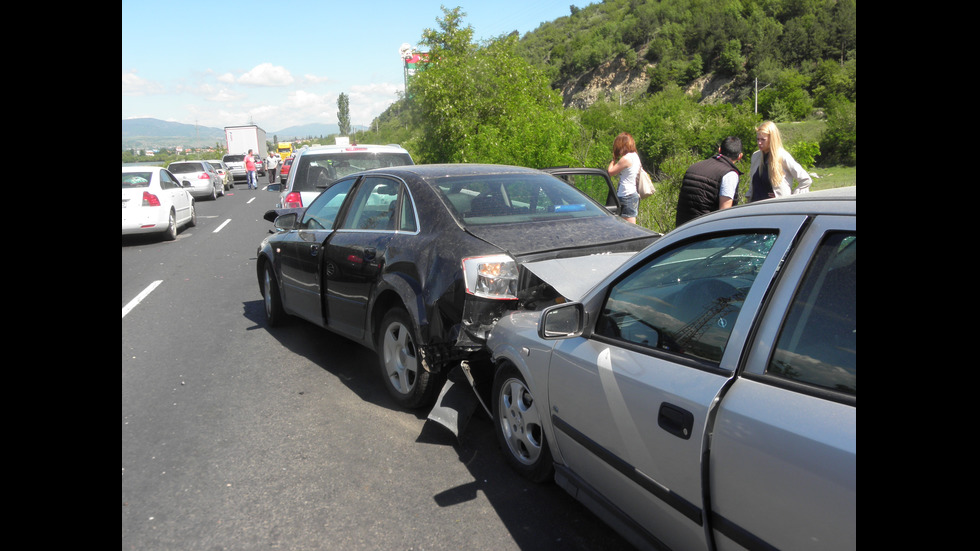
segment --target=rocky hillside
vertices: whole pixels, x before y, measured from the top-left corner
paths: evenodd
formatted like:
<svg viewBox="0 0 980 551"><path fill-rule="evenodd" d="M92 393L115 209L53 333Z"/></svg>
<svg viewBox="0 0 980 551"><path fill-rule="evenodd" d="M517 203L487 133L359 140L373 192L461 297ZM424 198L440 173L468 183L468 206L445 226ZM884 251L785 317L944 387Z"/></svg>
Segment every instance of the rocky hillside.
<svg viewBox="0 0 980 551"><path fill-rule="evenodd" d="M609 101L625 101L646 91L649 85L647 69L650 65L629 67L624 57L620 56L604 63L574 80L565 83L560 87L565 107L586 108L600 98L604 98ZM711 73L698 78L686 88L686 92L692 96L702 98L701 103L718 103L736 100L740 92L734 86L734 79L730 77L719 77ZM637 55L642 58L642 51Z"/></svg>

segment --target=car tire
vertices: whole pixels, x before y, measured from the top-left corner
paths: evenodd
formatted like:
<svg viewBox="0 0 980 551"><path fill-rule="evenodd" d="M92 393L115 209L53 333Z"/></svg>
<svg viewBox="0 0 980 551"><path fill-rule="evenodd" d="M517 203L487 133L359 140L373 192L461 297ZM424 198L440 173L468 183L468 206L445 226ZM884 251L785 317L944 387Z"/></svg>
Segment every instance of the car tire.
<svg viewBox="0 0 980 551"><path fill-rule="evenodd" d="M197 220L196 205L194 201L191 201L190 206L190 213L191 215L186 227L195 227L197 224Z"/></svg>
<svg viewBox="0 0 980 551"><path fill-rule="evenodd" d="M552 477L554 472L553 461L542 423L542 414L546 415L547 411L540 410L523 376L518 369L511 364L505 363L496 372L493 383L493 408L494 430L499 444L508 464L523 477L534 482L542 482Z"/></svg>
<svg viewBox="0 0 980 551"><path fill-rule="evenodd" d="M433 403L438 378L423 367L421 356L417 347L419 340L407 312L398 306L386 312L379 329L376 340L376 350L378 355L380 371L385 388L398 405L407 409L417 409Z"/></svg>
<svg viewBox="0 0 980 551"><path fill-rule="evenodd" d="M271 264L267 263L264 270L263 287L264 306L267 322L270 327L277 327L283 325L286 319L286 314L283 308L276 278Z"/></svg>
<svg viewBox="0 0 980 551"><path fill-rule="evenodd" d="M168 225L167 229L164 232L164 239L168 241L172 241L176 240L177 236L177 227L175 211L171 209L169 214Z"/></svg>
<svg viewBox="0 0 980 551"><path fill-rule="evenodd" d="M212 190L210 195L210 199L212 200L216 200L217 198L217 192L213 185L212 188Z"/></svg>

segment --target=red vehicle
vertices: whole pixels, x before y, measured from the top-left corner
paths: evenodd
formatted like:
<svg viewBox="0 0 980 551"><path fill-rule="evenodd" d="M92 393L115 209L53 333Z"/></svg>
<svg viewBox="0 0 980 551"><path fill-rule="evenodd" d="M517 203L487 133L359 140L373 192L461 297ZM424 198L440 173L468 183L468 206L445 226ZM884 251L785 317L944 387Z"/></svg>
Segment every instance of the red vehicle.
<svg viewBox="0 0 980 551"><path fill-rule="evenodd" d="M292 164L295 156L290 156L284 160L280 169L280 180L281 184L285 184Z"/></svg>

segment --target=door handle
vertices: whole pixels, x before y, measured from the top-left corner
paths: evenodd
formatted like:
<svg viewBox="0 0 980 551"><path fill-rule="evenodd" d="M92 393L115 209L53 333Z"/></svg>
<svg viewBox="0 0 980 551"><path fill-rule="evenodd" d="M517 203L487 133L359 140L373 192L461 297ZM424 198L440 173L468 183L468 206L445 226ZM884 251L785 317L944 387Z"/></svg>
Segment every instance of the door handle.
<svg viewBox="0 0 980 551"><path fill-rule="evenodd" d="M320 249L320 245L316 244L312 244L310 247L310 252L311 256L317 256L318 253Z"/></svg>
<svg viewBox="0 0 980 551"><path fill-rule="evenodd" d="M661 404L658 416L658 425L667 432L686 440L690 438L693 428L693 424L694 418L692 413L684 409L665 402Z"/></svg>

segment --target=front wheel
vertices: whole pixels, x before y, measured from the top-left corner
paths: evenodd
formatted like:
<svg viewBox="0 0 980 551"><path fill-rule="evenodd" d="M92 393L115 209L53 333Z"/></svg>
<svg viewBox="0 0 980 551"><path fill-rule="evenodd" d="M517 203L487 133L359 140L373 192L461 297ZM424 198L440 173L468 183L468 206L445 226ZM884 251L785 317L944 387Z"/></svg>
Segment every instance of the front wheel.
<svg viewBox="0 0 980 551"><path fill-rule="evenodd" d="M437 385L436 377L422 366L422 361L417 347L418 339L413 329L413 325L406 311L400 308L392 308L384 317L379 329L376 341L376 349L378 354L380 371L387 391L400 406L409 409L416 409L430 404L433 400Z"/></svg>
<svg viewBox="0 0 980 551"><path fill-rule="evenodd" d="M522 374L513 365L505 364L495 374L493 385L493 408L494 430L508 464L522 476L534 482L541 482L551 477L553 473L553 462L542 424L542 416L537 404Z"/></svg>
<svg viewBox="0 0 980 551"><path fill-rule="evenodd" d="M276 327L282 325L286 317L282 304L276 279L271 264L266 264L264 272L263 285L264 304L267 322L270 327Z"/></svg>

